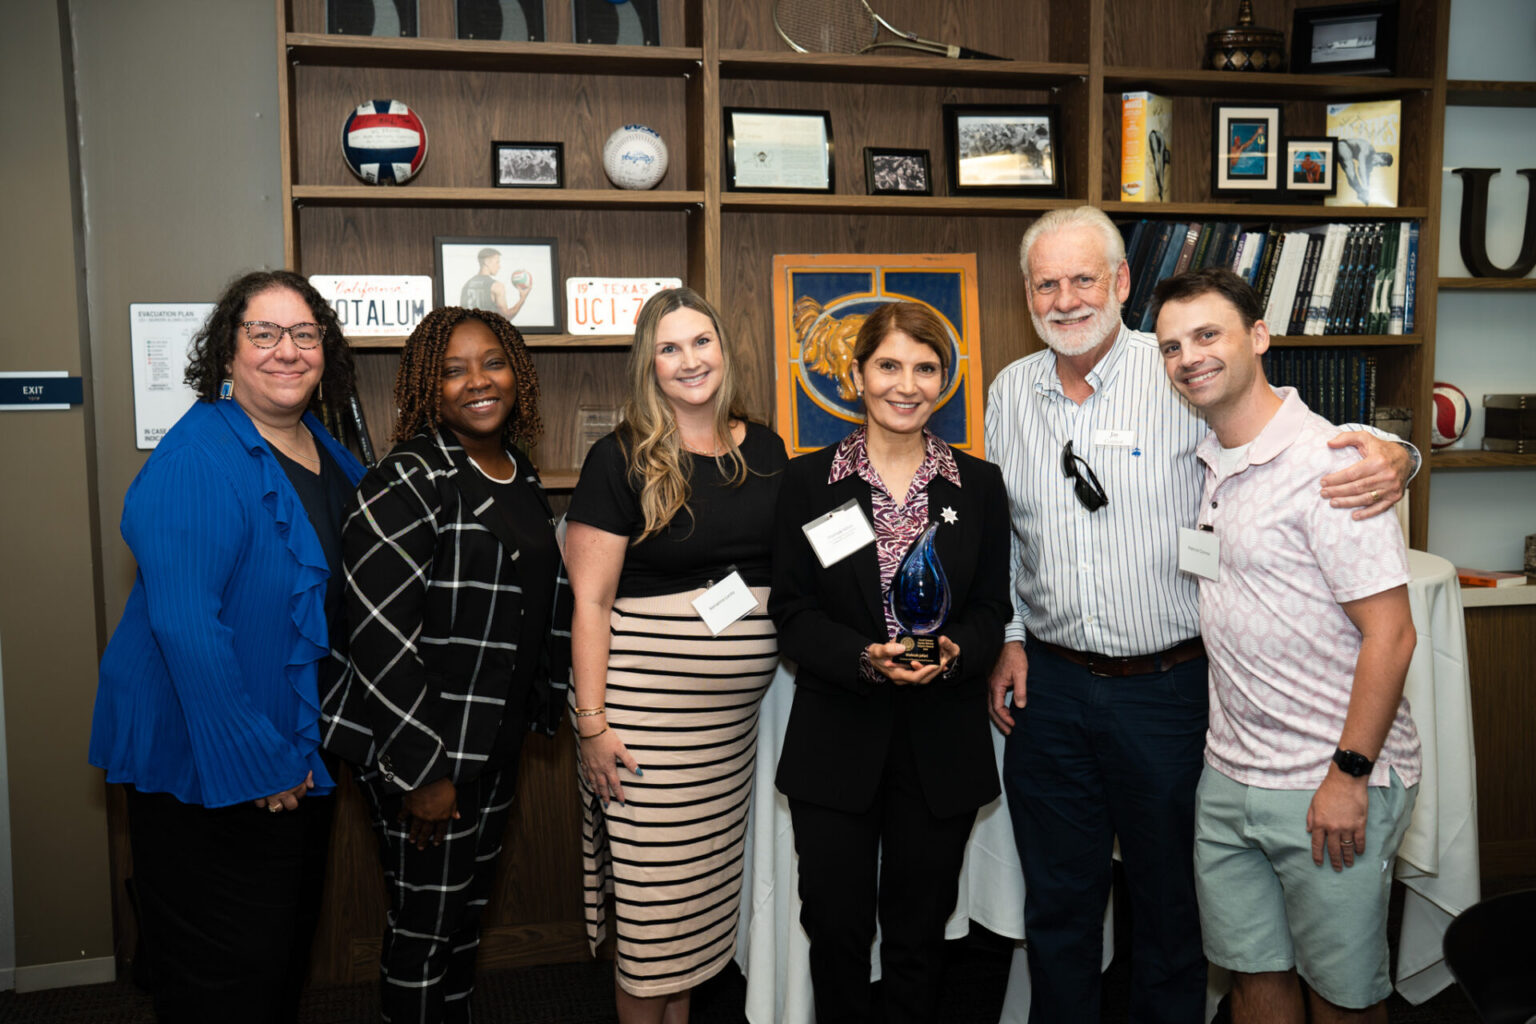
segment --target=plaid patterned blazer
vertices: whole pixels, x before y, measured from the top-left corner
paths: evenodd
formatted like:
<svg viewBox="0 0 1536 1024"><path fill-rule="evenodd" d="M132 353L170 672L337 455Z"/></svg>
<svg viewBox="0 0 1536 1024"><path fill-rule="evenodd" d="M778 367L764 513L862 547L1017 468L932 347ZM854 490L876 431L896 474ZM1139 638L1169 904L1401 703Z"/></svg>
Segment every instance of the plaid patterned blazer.
<svg viewBox="0 0 1536 1024"><path fill-rule="evenodd" d="M510 711L526 714L532 728L552 734L559 723L569 678L571 591L561 564L549 634L536 651L518 650L523 591L518 575L519 540L492 509L491 491L452 434L443 429L436 437L423 432L399 445L363 478L343 530L350 649L340 678L322 700L323 745L358 766L377 767L385 782L405 792L445 776L456 782L475 778L492 749L507 705L513 664L521 656L541 659L526 706ZM519 469L549 509L535 469L520 457Z"/></svg>

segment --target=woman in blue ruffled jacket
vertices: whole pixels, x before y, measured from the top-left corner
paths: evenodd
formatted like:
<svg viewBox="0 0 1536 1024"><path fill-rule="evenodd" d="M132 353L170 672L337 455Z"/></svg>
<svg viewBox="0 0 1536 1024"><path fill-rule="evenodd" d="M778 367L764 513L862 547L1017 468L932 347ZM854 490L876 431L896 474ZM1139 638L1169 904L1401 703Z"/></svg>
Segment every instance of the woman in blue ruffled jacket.
<svg viewBox="0 0 1536 1024"><path fill-rule="evenodd" d="M89 760L126 788L142 955L148 957L158 1016L162 1022L274 1022L294 1020L319 910L334 782L319 750L320 676L333 672L329 649L345 650L340 536L343 513L364 469L325 429L313 411L322 385L332 401L346 401L353 384L353 363L333 311L304 278L289 271L247 273L231 284L194 340L186 379L200 397L160 443L127 492L121 530L138 563L137 581L101 664Z"/></svg>

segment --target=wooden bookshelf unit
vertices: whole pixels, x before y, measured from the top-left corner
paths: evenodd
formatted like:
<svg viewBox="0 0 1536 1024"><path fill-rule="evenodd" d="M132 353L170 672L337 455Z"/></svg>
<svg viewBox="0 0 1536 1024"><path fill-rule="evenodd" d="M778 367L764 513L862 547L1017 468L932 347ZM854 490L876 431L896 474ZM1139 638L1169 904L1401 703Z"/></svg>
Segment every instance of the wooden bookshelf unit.
<svg viewBox="0 0 1536 1024"><path fill-rule="evenodd" d="M1332 220L1411 219L1420 223L1416 329L1413 335L1279 339L1282 345L1371 346L1381 362L1379 403L1414 408L1414 443L1428 453L1439 242L1444 108L1450 91L1494 102L1536 103L1536 91L1446 80L1450 0L1401 0L1396 77L1221 73L1201 70L1205 32L1235 19L1238 5L1130 0L977 0L947 5L915 0L880 0L879 10L894 23L928 36L1007 55L1008 61L954 61L887 50L860 57L793 53L774 32L771 0L684 0L662 4L659 48L573 44L569 0L548 0L544 44L456 41L453 0L419 0L419 39L377 39L325 35L325 0L277 0L286 258L305 274L432 274L434 236L556 237L562 276L677 276L718 304L740 358L749 410L766 421L775 405L770 270L774 254L812 252L974 252L977 257L984 386L1009 362L1041 347L1030 325L1016 253L1021 234L1043 210L1092 202L1122 222L1143 217L1308 224ZM1286 135L1323 135L1326 100L1400 98L1403 132L1397 209L1217 201L1210 195L1211 103L1266 99L1283 104ZM567 732L556 742L530 739L518 805L482 951L492 963L529 963L583 956L573 755ZM942 109L945 103L1056 104L1064 198L950 197ZM827 195L737 193L724 184L722 110L728 106L827 110L833 126L837 192ZM541 382L546 436L534 454L551 488L571 487L579 454L575 412L582 403L617 405L623 385L624 339L529 336ZM316 954L316 977L336 981L371 977L383 918L372 843L353 800L340 810L328 908ZM397 98L419 113L429 132L430 148L419 177L400 188L362 186L349 172L340 152L341 123L358 102ZM1120 92L1148 88L1173 98L1172 203L1118 202ZM670 168L657 190L636 193L610 187L601 168L601 145L614 128L637 121L658 130L670 149ZM563 141L567 189L494 189L489 177L492 140ZM864 146L928 149L934 196L867 196L862 155ZM392 421L391 386L401 338L357 344L360 389L376 447ZM1427 540L1429 484L1439 458L1427 460L1412 496L1413 546ZM1256 22L1288 29L1296 0L1254 0Z"/></svg>

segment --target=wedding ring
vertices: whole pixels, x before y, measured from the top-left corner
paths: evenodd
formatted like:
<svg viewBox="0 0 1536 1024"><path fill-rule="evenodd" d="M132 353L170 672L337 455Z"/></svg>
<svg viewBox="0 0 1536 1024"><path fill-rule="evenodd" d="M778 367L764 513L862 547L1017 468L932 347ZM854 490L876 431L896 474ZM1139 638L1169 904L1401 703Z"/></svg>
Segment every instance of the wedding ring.
<svg viewBox="0 0 1536 1024"><path fill-rule="evenodd" d="M1370 498L1373 503L1379 500L1380 496L1380 492L1377 490L1372 490L1370 493Z"/></svg>
<svg viewBox="0 0 1536 1024"><path fill-rule="evenodd" d="M1341 845L1351 846L1355 845L1354 840L1352 839L1341 839Z"/></svg>

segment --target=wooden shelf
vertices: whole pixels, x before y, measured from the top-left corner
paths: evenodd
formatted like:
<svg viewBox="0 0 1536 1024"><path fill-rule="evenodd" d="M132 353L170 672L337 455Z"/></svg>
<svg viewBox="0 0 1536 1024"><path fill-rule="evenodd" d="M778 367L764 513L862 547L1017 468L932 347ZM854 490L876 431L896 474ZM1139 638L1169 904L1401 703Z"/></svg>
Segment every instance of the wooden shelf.
<svg viewBox="0 0 1536 1024"><path fill-rule="evenodd" d="M1473 80L1450 80L1446 82L1447 90L1446 102L1448 106L1521 107L1536 107L1536 82Z"/></svg>
<svg viewBox="0 0 1536 1024"><path fill-rule="evenodd" d="M887 54L853 55L764 51L728 50L721 52L719 64L722 79L910 85L939 85L1051 89L1087 78L1089 65L1007 61L961 60L938 57L896 56Z"/></svg>
<svg viewBox="0 0 1536 1024"><path fill-rule="evenodd" d="M1354 206L1332 207L1314 204L1207 202L1187 203L1148 203L1109 201L1099 205L1112 216L1134 214L1150 217L1177 217L1220 218L1250 221L1273 219L1308 219L1320 222L1358 220L1422 220L1428 213L1427 207L1370 207Z"/></svg>
<svg viewBox="0 0 1536 1024"><path fill-rule="evenodd" d="M1489 587L1460 587L1463 607L1505 607L1536 604L1536 585L1529 581L1523 585L1499 588Z"/></svg>
<svg viewBox="0 0 1536 1024"><path fill-rule="evenodd" d="M1286 335L1271 335L1271 341L1274 346L1286 348L1336 348L1420 346L1424 343L1421 335L1408 335L1304 335L1300 336Z"/></svg>
<svg viewBox="0 0 1536 1024"><path fill-rule="evenodd" d="M540 477L544 487L548 491L564 492L573 490L579 477L580 469L563 469L561 470L540 470Z"/></svg>
<svg viewBox="0 0 1536 1024"><path fill-rule="evenodd" d="M699 191L668 189L645 191L614 189L566 189L417 186L409 183L403 186L342 185L338 186L294 185L292 192L295 205L390 207L524 207L638 210L678 210L702 205L705 195Z"/></svg>
<svg viewBox="0 0 1536 1024"><path fill-rule="evenodd" d="M588 75L607 74L668 77L696 73L702 62L702 49L686 47L647 47L549 43L523 43L432 38L394 38L346 36L305 33L287 33L287 54L292 63L312 66L556 73Z"/></svg>
<svg viewBox="0 0 1536 1024"><path fill-rule="evenodd" d="M1216 71L1117 66L1104 69L1105 93L1134 89L1148 89L1159 94L1219 98L1231 97L1278 100L1331 98L1356 99L1397 96L1432 90L1433 79L1372 76L1303 75L1276 73L1233 73Z"/></svg>
<svg viewBox="0 0 1536 1024"><path fill-rule="evenodd" d="M1055 208L1082 205L1082 199L977 196L911 196L726 192L721 195L720 206L726 212L820 213L853 213L925 216L937 215L974 217L1036 213Z"/></svg>
<svg viewBox="0 0 1536 1024"><path fill-rule="evenodd" d="M532 350L628 349L632 342L632 335L525 334L523 336L526 347ZM347 341L352 350L375 351L401 349L408 340L406 336L353 337Z"/></svg>
<svg viewBox="0 0 1536 1024"><path fill-rule="evenodd" d="M1524 454L1469 450L1465 451L1436 451L1431 454L1430 465L1433 471L1445 469L1496 469L1536 467L1536 454Z"/></svg>
<svg viewBox="0 0 1536 1024"><path fill-rule="evenodd" d="M1499 278L1443 277L1438 279L1438 290L1443 291L1536 291L1536 277L1518 278Z"/></svg>

